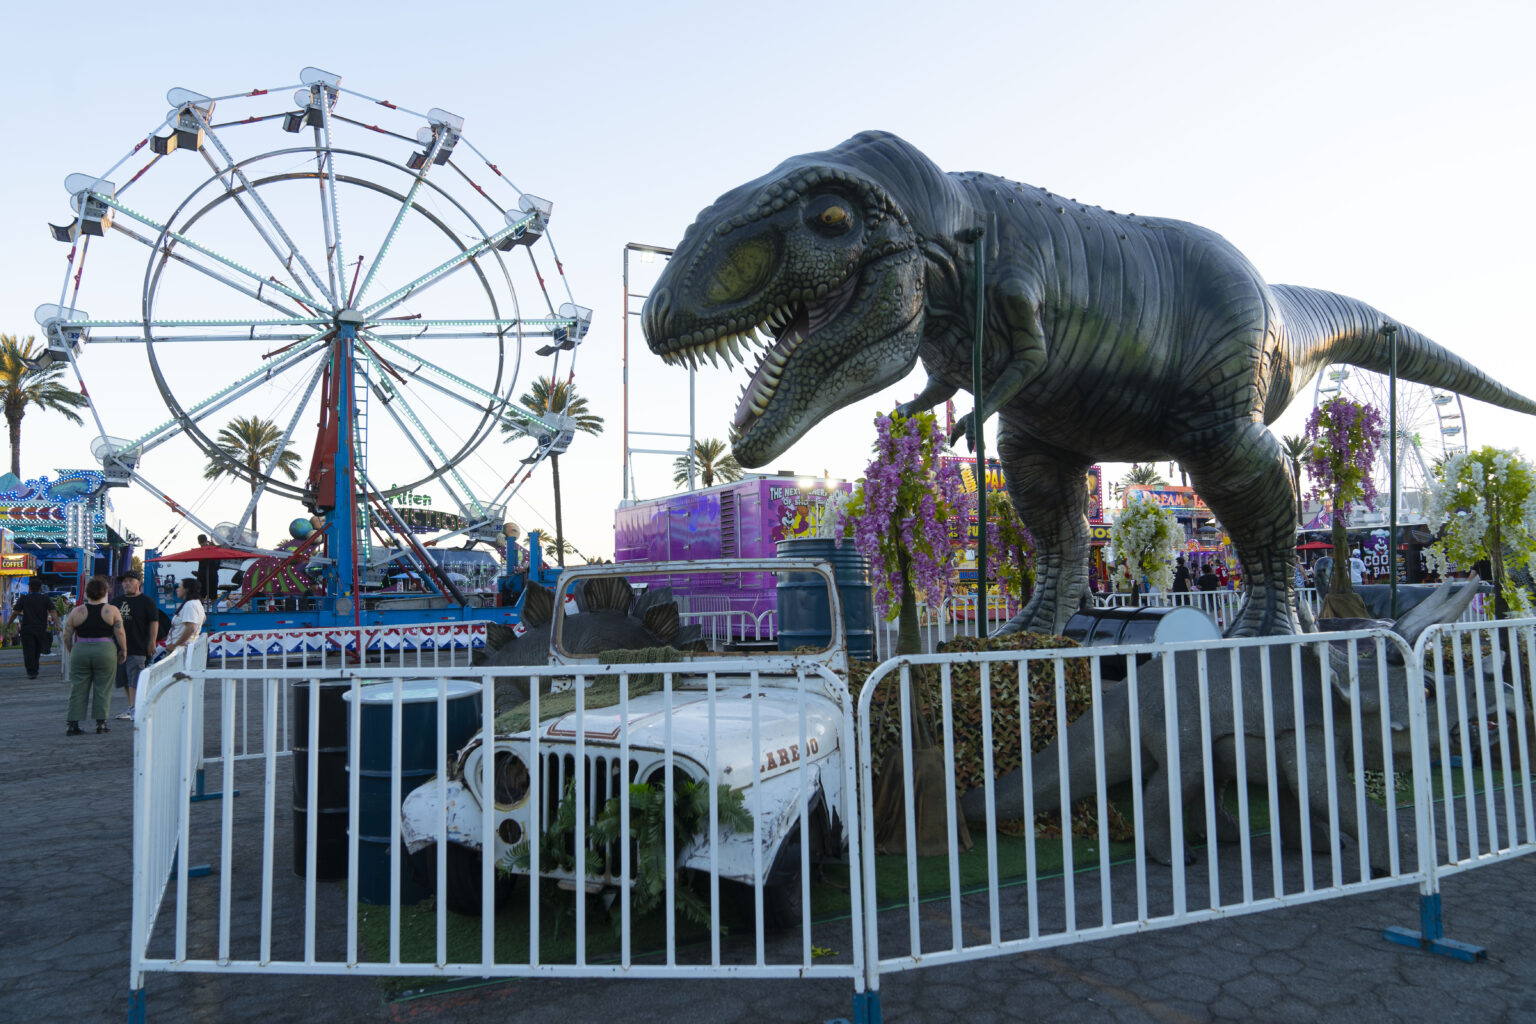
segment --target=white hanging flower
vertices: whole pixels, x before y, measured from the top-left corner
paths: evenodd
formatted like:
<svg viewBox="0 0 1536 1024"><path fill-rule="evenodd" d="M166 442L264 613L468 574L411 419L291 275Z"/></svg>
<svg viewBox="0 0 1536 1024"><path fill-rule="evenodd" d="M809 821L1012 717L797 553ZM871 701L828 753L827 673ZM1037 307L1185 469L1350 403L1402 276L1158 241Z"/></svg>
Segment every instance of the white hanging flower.
<svg viewBox="0 0 1536 1024"><path fill-rule="evenodd" d="M1111 526L1111 546L1122 566L1123 576L1130 578L1145 576L1149 583L1164 589L1172 587L1174 562L1182 546L1184 537L1172 512L1152 501L1134 497L1119 514Z"/></svg>

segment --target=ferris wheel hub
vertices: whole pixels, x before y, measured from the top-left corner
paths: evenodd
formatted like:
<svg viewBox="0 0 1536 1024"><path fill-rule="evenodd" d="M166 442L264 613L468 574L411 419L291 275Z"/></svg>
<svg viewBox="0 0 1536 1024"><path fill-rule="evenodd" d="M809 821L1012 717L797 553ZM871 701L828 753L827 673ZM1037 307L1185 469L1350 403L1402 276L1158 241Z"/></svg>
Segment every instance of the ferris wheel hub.
<svg viewBox="0 0 1536 1024"><path fill-rule="evenodd" d="M363 314L358 309L347 307L339 311L334 318L338 327L347 327L360 328L365 321Z"/></svg>

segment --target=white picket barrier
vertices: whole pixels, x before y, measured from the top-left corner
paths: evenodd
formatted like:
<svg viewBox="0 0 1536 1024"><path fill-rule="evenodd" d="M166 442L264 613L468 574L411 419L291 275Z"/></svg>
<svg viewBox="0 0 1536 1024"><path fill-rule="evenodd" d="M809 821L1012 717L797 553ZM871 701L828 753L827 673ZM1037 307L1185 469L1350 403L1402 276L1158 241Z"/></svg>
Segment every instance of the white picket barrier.
<svg viewBox="0 0 1536 1024"><path fill-rule="evenodd" d="M208 634L208 657L227 667L250 671L269 667L300 670L328 677L359 663L360 652L370 652L388 663L411 667L421 673L450 671L469 666L474 649L484 646L487 624L481 621L414 627L348 626ZM263 757L252 736L267 713L265 702L269 697L275 702L278 753L286 753L290 750L288 691L283 687L274 691L246 680L231 697L234 704L237 740L229 755L237 760ZM222 752L209 759L203 755L203 716L194 716L194 749L199 752L193 780L198 797L207 797L205 778L208 764L217 764ZM205 696L200 688L195 696L201 706Z"/></svg>
<svg viewBox="0 0 1536 1024"><path fill-rule="evenodd" d="M680 612L679 618L682 625L700 625L702 639L710 651L724 651L729 644L737 642L761 642L774 639L777 634L777 614L774 608L755 614L748 610L720 610L692 610Z"/></svg>
<svg viewBox="0 0 1536 1024"><path fill-rule="evenodd" d="M1380 730L1361 713L1362 663L1374 664L1380 682L1364 694L1407 716L1416 749L1428 749L1423 690L1410 663L1390 696L1384 674L1389 650L1411 659L1411 651L1396 633L1374 630L1353 633L1148 646L902 657L880 665L863 687L858 703L866 921L865 938L870 988L877 991L879 975L924 966L1000 955L1334 898L1355 892L1427 882L1434 857L1419 857L1425 841L1400 842L1397 803L1387 799L1381 826L1371 827L1366 770L1394 775L1390 725L1383 715ZM1130 709L1127 752L1134 821L1169 819L1169 867L1150 859L1145 830L1138 828L1129 864L1112 860L1108 818L1106 757L1093 758L1092 787L1072 791L1091 802L1099 833L1087 843L1096 853L1097 885L1080 886L1072 869L1048 879L1037 870L1045 844L1059 845L1062 864L1074 864L1072 829L1063 829L1060 841L1023 838L1024 869L1009 887L999 867L999 824L994 802L1005 784L1021 787L1021 820L1034 821L1035 799L1029 758L1024 758L1017 783L997 778L992 673L1001 664L1014 664L1022 674L1036 664L1053 677L1057 736L1066 735L1065 676L1070 663L1086 663L1090 677L1093 749L1105 751L1104 669L1124 667ZM875 885L881 874L874 831L872 701L885 685L898 687L899 697L882 705L900 715L901 765L913 765L913 729L908 719L914 666L937 666L941 720L930 723L946 769L944 793L947 874L936 892L920 888L915 833L904 826L896 858L906 877L903 895L890 902L906 908L906 928L880 933ZM985 813L979 844L985 849L964 871L972 880L964 886L956 831L955 730L979 728ZM1299 847L1324 846L1324 862L1282 849L1282 828L1272 827L1266 844L1250 825L1249 774L1267 787L1267 807L1283 807L1280 774L1298 747ZM1185 811L1203 814L1205 836L1218 833L1218 801L1227 782L1235 786L1238 849L1211 844L1186 867ZM1182 736L1177 712L1166 715L1162 737L1142 735L1137 707L1177 708L1180 687L1198 689L1185 698L1200 709L1198 739ZM979 673L980 722L957 722L953 713L953 670L974 663ZM1329 643L1347 643L1352 714L1334 722ZM1224 662L1236 713L1215 721L1209 701ZM1178 753L1184 785L1162 765L1142 764L1148 739ZM1030 702L1016 689L1008 698L1019 717L1019 743L1030 735ZM1195 663L1176 680L1172 656L1138 669L1136 657L1156 650ZM906 821L913 819L914 781L909 770L901 778ZM1421 792L1427 791L1428 757L1410 759ZM1066 779L1073 751L1063 740L1055 768ZM1342 847L1352 820L1360 823L1353 856ZM1223 735L1235 737L1224 742L1226 761L1215 762L1212 743ZM1302 719L1308 701L1320 708L1320 720ZM1326 766L1325 778L1308 780L1307 767ZM1321 743L1321 760L1308 762L1308 747ZM1415 816L1422 837L1427 835L1427 815ZM1303 684L1303 664L1310 659L1312 673ZM1237 766L1232 777L1222 775L1222 764Z"/></svg>
<svg viewBox="0 0 1536 1024"><path fill-rule="evenodd" d="M1435 821L1441 854L1436 866L1439 878L1487 863L1536 852L1536 782L1531 771L1536 762L1536 684L1531 671L1536 664L1536 617L1513 620L1460 622L1433 627L1420 637L1415 651L1435 700L1439 730L1438 782L1442 808Z"/></svg>
<svg viewBox="0 0 1536 1024"><path fill-rule="evenodd" d="M465 849L467 830L496 842L498 857L475 857L478 878L480 915L474 956L450 954L447 898L430 911L431 948L403 948L401 886L419 859L405 856L402 814L390 814L386 875L364 878L359 853L362 742L348 744L349 801L345 885L317 880L317 814L308 814L303 878L278 867L279 851L295 837L275 800L292 776L294 758L279 751L278 693L294 683L309 707L307 808L317 807L320 670L313 666L217 667L178 672L146 697L139 749L132 988L141 1021L147 972L355 974L439 978L558 976L843 978L862 992L861 909L852 710L844 682L813 659L700 657L659 665L517 667L517 676L532 682L531 719L540 720L540 701L574 702L537 729L497 733L494 685L508 667L424 672L415 666L326 668L325 678L348 680L350 736L361 736L363 683L392 683L388 802L401 807L403 692L407 679L436 686L433 777L415 790L433 809L426 849L447 852L451 836ZM619 835L630 834L636 782L660 786L666 865L685 866L709 881L701 900L709 921L698 938L684 941L683 905L701 906L668 870L661 902L664 930L649 948L634 941L633 885L619 884L613 909L618 945L602 946L601 903L573 899L574 949L542 953L541 915L551 914L545 899L525 898L522 952L497 949L499 866L510 863L510 820L539 811L522 836L549 830L567 779L574 805L571 864L563 864L539 843L528 844L523 874L585 888L580 879L633 879L638 846L595 838L601 811L616 809ZM260 813L236 815L236 800L222 800L214 824L190 816L187 797L194 762L191 737L197 684L206 686L218 719L216 752L225 791L259 803ZM825 924L811 920L812 855L820 827L850 851L850 917ZM484 686L476 736L459 764L447 742L448 685L461 680ZM473 801L463 775L489 767L487 785L503 785L503 756L522 760L526 796L511 812L497 800ZM708 782L707 827L692 840L676 834L676 781ZM235 722L240 687L260 688L255 759L242 759ZM721 826L722 790L739 792L752 819L751 832L733 833ZM217 882L192 882L184 868L189 845L213 860ZM450 857L431 854L427 875L439 895L450 892ZM615 682L617 704L588 708L587 683ZM749 932L726 936L727 909L745 903ZM388 904L359 906L363 883L389 891ZM367 943L364 917L387 917L387 934ZM160 904L168 900L177 908L170 929L154 930ZM166 895L167 859L179 850L183 867ZM787 932L767 928L768 916L792 908ZM659 690L630 694L641 676L659 677ZM218 885L217 895L190 896L197 884ZM562 680L571 684L567 695L539 691ZM846 953L837 959L818 956L823 945ZM484 737L496 737L488 767Z"/></svg>
<svg viewBox="0 0 1536 1024"><path fill-rule="evenodd" d="M878 665L853 703L842 680L809 659L711 656L666 665L517 667L535 693L529 715L538 722L540 701L572 701L548 727L497 730L493 670L461 665L201 665L203 646L145 672L136 727L135 817L130 992L143 1021L145 975L156 972L355 974L420 977L807 977L851 980L856 1006L877 1015L880 975L1251 913L1393 887L1419 886L1421 930L1388 929L1391 939L1470 960L1480 952L1440 933L1439 878L1536 851L1535 620L1433 627L1412 648L1386 630L1159 645L907 656ZM294 683L310 703L307 808L317 806L319 680L347 679L351 736L360 736L362 683L392 682L387 806L402 805L404 683L424 679L436 689L432 777L410 794L431 813L391 814L380 905L360 903L360 743L349 744L346 876L340 885L317 878L315 814L302 835L303 878L278 868L278 848L296 837L275 806L294 773L280 696ZM588 898L571 901L572 947L543 948L551 907L541 898L499 910L507 885L527 887L527 875L581 891L636 877L638 848L600 838L635 823L633 782L661 785L663 864L686 866L706 881L693 897L667 872L652 940L637 939L634 885L619 885L611 916ZM873 809L876 722L896 714L903 822L913 821L919 740L908 712L920 665L938 674L933 733L943 767L944 848L920 870L914 831L899 825L889 854L877 850ZM992 685L1001 665L1044 674L1059 742L1053 771L1078 778L1054 790L1061 804L1087 799L1096 834L1045 838L1001 829L996 798L1016 793L1020 821L1035 821L1034 764L998 765L1001 715L1017 715L1018 745L1027 749L1038 704ZM820 822L847 846L850 920L812 918L812 827L777 866L767 853L783 821ZM234 800L191 814L206 690L223 793L240 784L261 812L236 816ZM973 853L959 850L955 749L963 738L983 751ZM455 753L446 740L448 685L462 679L484 686L476 740ZM1109 838L1111 786L1122 777L1134 823L1167 822L1167 845L1148 843L1149 824L1122 848ZM707 828L678 836L674 779L708 780ZM723 831L717 783L740 792L752 817L751 836ZM1111 686L1122 688L1129 710L1123 758L1108 747ZM481 912L467 954L447 897L458 886ZM563 846L516 843L550 831L568 780L573 824ZM402 906L401 885L418 870L441 897L429 912ZM1066 730L1068 679L1086 670L1087 722ZM977 718L955 715L956 670L974 665ZM724 934L732 887L749 905L745 932ZM516 799L466 799L471 779L512 787ZM616 682L616 705L589 706L587 682ZM187 862L192 849L213 862L217 881L197 881ZM687 940L684 905L702 909L707 924L697 942ZM1143 755L1159 747L1177 752L1177 774ZM794 908L787 933L767 928L773 909ZM630 694L639 676L660 676L657 692ZM475 837L495 837L495 857L473 854ZM505 950L508 914L522 946ZM543 682L566 682L570 694L543 693ZM1160 735L1141 732L1162 706ZM1087 736L1097 756L1071 758ZM847 956L818 958L825 945Z"/></svg>
<svg viewBox="0 0 1536 1024"><path fill-rule="evenodd" d="M206 664L207 638L201 636L192 646L183 648L144 670L137 681L134 758L134 814L131 929L130 942L130 991L142 991L142 967L150 938L154 933L166 888L174 876L179 881L176 904L176 929L184 929L187 911L185 883L190 869L185 853L189 839L189 813L198 748L193 744L201 729L193 720L202 717L194 675Z"/></svg>

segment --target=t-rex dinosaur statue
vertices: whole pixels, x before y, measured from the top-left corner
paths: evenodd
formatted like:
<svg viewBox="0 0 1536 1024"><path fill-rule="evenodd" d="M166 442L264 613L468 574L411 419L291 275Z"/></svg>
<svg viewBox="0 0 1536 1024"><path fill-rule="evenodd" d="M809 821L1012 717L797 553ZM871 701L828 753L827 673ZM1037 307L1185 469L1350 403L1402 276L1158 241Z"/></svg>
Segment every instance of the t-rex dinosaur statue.
<svg viewBox="0 0 1536 1024"><path fill-rule="evenodd" d="M984 241L984 402L960 426L973 436L977 424L998 412L1000 458L1014 506L1036 539L1038 585L1030 601L1006 628L1058 634L1088 588L1087 470L1094 461L1178 460L1232 537L1249 590L1230 635L1296 632L1296 607L1291 589L1295 519L1289 464L1268 428L1322 366L1342 362L1385 373L1389 360L1382 313L1349 297L1307 288L1267 284L1249 262L1219 234L1185 222L1108 211L985 173L945 173L911 145L888 133L864 132L831 150L797 156L716 200L689 228L644 305L643 324L650 348L668 362L744 358L743 345L764 345L735 417L735 457L746 468L765 465L829 413L901 380L921 358L930 380L902 412L929 408L971 387L977 231ZM1398 376L1536 415L1534 404L1406 326L1397 325Z"/></svg>

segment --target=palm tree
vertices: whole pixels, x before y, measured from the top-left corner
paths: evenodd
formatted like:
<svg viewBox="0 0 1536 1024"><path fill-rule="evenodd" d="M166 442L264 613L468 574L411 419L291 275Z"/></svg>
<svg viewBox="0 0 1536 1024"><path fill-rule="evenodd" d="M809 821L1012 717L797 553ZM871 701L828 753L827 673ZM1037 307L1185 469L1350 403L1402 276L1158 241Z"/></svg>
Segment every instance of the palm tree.
<svg viewBox="0 0 1536 1024"><path fill-rule="evenodd" d="M1293 473L1293 490L1295 494L1297 506L1297 519L1298 527L1304 520L1304 509L1301 485L1301 461L1306 455L1310 446L1303 435L1287 435L1282 438L1282 449L1291 466Z"/></svg>
<svg viewBox="0 0 1536 1024"><path fill-rule="evenodd" d="M691 467L702 479L704 488L712 486L717 478L724 483L742 479L744 472L732 453L727 443L715 438L695 440L692 458L688 455L679 456L674 462L674 484L679 487L688 485Z"/></svg>
<svg viewBox="0 0 1536 1024"><path fill-rule="evenodd" d="M8 422L11 457L11 473L20 478L21 422L29 405L35 405L45 411L57 411L76 425L84 422L74 410L88 405L87 397L59 383L66 367L56 363L44 369L32 369L26 362L40 356L44 350L40 348L34 350L35 336L28 336L23 342L13 335L0 335L0 392L3 396L5 418Z"/></svg>
<svg viewBox="0 0 1536 1024"><path fill-rule="evenodd" d="M603 432L603 419L589 411L585 399L578 395L569 381L555 383L547 376L541 376L532 383L528 392L519 398L520 404L537 415L562 414L572 417L574 429L593 435ZM563 568L565 549L558 454L550 454L555 510L555 553L559 565ZM524 430L504 422L502 432L524 437Z"/></svg>
<svg viewBox="0 0 1536 1024"><path fill-rule="evenodd" d="M574 546L568 539L562 539L558 541L552 537L545 539L543 546L546 555L556 558L560 565L564 567L564 556L580 554Z"/></svg>
<svg viewBox="0 0 1536 1024"><path fill-rule="evenodd" d="M237 416L221 429L214 440L219 455L210 456L204 471L205 479L214 480L226 475L239 476L249 480L252 494L256 493L259 476L268 462L278 450L283 440L282 431L274 421L254 416ZM291 481L297 480L297 469L301 464L301 456L284 444L274 466ZM250 528L254 534L257 529L257 514L253 507Z"/></svg>
<svg viewBox="0 0 1536 1024"><path fill-rule="evenodd" d="M1158 471L1155 465L1150 463L1145 465L1134 463L1124 482L1128 484L1156 487L1166 485L1167 481Z"/></svg>

